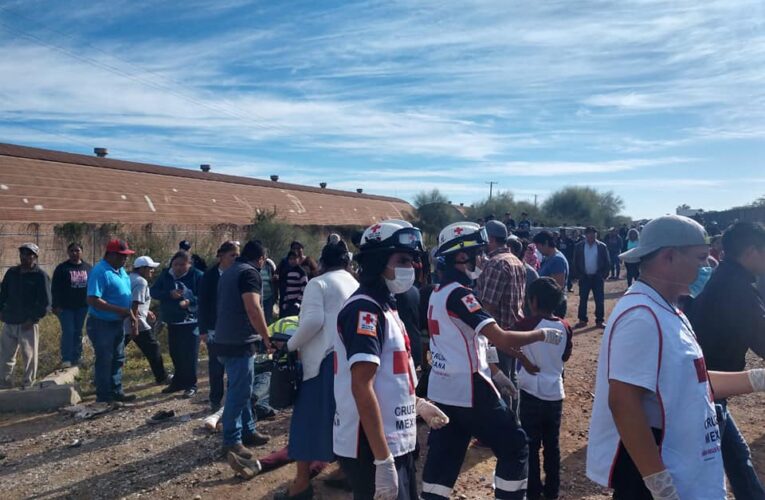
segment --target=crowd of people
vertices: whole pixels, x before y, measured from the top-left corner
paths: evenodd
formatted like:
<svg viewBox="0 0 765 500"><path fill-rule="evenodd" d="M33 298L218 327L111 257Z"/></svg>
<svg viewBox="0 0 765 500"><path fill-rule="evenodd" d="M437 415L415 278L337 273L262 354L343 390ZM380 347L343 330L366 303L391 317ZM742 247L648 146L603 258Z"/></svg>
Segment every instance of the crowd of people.
<svg viewBox="0 0 765 500"><path fill-rule="evenodd" d="M354 499L449 499L470 443L489 447L497 459L493 483L496 498L558 499L561 479L559 436L565 396L564 364L572 355L574 330L588 327L588 299L593 294L596 329L603 329L587 453L587 477L614 490L615 499L724 499L726 474L736 498L765 498L747 446L728 408L730 396L765 390L765 369L744 370L748 350L765 357L765 309L757 278L765 275L765 227L756 223L736 223L711 242L703 226L682 216L661 216L640 227L609 228L601 242L597 228L545 230L534 227L525 213L517 225L508 212L503 220L452 223L439 232L436 247L426 250L420 231L404 220L382 220L346 241L337 234L328 235L318 259L305 255L303 244L295 240L277 266L260 240L222 242L211 267L184 242L156 277L160 264L147 255L133 259L130 274L126 263L134 252L122 239L108 242L103 259L92 266L82 260L82 246L73 242L51 279L36 265L40 249L30 242L19 247L20 265L8 270L0 288L0 316L4 324L0 345L0 383L9 386L19 347L24 367L23 384L28 387L36 379L39 322L51 308L61 321L61 367L81 363L83 325L95 352L94 377L97 403L119 404L136 399L121 386L126 347L132 340L146 358L161 392L196 398L200 342L208 351L210 429L221 427L223 457L237 474L248 479L292 461L297 462L295 478L275 499L308 499L314 496L311 479L335 460L341 468L325 482L352 491ZM256 424L292 404L288 447L258 458L252 449L269 441ZM623 262L628 289L605 322L605 282L621 279ZM429 427L428 450L420 482L416 475L418 419ZM580 290L577 320L573 327L565 320L574 282ZM165 325L173 374L164 365L160 339L161 325Z"/></svg>

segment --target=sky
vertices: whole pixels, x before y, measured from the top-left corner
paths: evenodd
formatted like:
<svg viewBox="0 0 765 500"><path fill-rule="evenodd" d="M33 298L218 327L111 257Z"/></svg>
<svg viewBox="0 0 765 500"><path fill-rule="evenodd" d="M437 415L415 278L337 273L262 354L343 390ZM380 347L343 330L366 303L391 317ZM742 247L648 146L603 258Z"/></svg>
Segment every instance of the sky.
<svg viewBox="0 0 765 500"><path fill-rule="evenodd" d="M3 0L0 4L0 141L86 154L96 147L108 147L111 157L195 169L208 162L216 172L264 178L277 173L282 181L391 195L411 201L417 192L437 188L455 203L472 203L488 197L490 181L521 200L541 202L555 190L575 184L615 191L625 202L624 214L642 219L673 212L682 203L710 211L745 204L765 195L765 3L761 0L479 1L352 1L122 0L87 2L68 0Z"/></svg>

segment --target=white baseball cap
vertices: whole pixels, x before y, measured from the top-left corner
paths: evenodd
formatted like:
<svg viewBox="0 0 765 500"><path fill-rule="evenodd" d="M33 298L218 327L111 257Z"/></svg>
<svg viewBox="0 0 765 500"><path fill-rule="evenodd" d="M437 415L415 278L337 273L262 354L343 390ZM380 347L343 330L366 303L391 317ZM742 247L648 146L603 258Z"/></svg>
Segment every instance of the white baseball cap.
<svg viewBox="0 0 765 500"><path fill-rule="evenodd" d="M154 261L148 256L140 256L134 260L133 265L134 269L145 267L155 268L159 266L160 264Z"/></svg>
<svg viewBox="0 0 765 500"><path fill-rule="evenodd" d="M708 244L706 231L699 223L687 217L676 215L666 215L652 220L646 224L640 234L640 238L637 246L619 255L622 260L628 263L638 263L641 259L657 250L667 247L682 247L703 245Z"/></svg>

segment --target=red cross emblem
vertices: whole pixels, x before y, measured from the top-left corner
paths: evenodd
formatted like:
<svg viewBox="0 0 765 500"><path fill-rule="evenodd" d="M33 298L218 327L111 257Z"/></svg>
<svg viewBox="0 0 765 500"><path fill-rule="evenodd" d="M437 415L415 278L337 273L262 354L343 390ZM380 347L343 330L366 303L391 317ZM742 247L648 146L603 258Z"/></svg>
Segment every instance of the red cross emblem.
<svg viewBox="0 0 765 500"><path fill-rule="evenodd" d="M357 326L357 333L363 335L371 336L373 337L377 335L377 326L378 318L377 314L375 314L365 311L359 311Z"/></svg>
<svg viewBox="0 0 765 500"><path fill-rule="evenodd" d="M461 300L470 313L473 313L480 310L481 306L472 294L469 294L461 298Z"/></svg>
<svg viewBox="0 0 765 500"><path fill-rule="evenodd" d="M475 302L474 296L470 295L466 297L466 302L469 304L474 304Z"/></svg>
<svg viewBox="0 0 765 500"><path fill-rule="evenodd" d="M454 229L454 231L455 235L460 236L464 230L463 229L462 227L458 227Z"/></svg>
<svg viewBox="0 0 765 500"><path fill-rule="evenodd" d="M364 322L367 324L371 324L373 321L373 320L372 316L368 313L363 317Z"/></svg>
<svg viewBox="0 0 765 500"><path fill-rule="evenodd" d="M380 230L382 225L376 224L370 228L371 233L372 232L376 232Z"/></svg>

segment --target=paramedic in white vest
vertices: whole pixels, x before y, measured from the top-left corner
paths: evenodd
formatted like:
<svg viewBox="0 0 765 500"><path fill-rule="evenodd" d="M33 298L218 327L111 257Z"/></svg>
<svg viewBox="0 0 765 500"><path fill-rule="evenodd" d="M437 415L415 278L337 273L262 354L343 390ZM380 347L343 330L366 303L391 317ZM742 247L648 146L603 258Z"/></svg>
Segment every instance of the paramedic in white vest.
<svg viewBox="0 0 765 500"><path fill-rule="evenodd" d="M415 471L416 419L418 415L433 428L447 424L446 416L434 405L415 396L416 378L410 350L409 338L397 312L393 295L406 292L413 285L415 274L413 262L423 252L421 232L405 221L389 220L375 224L364 231L359 246L360 251L355 257L360 265L360 287L346 302L338 316L338 335L335 341L335 373L334 392L336 404L333 438L333 449L352 487L355 500L416 500L418 496Z"/></svg>
<svg viewBox="0 0 765 500"><path fill-rule="evenodd" d="M432 363L428 386L428 397L449 417L448 425L430 432L428 454L423 473L422 499L450 498L453 486L458 476L471 437L475 437L491 448L497 458L494 480L496 498L524 500L527 482L528 454L527 438L516 417L501 398L491 374L489 363L497 360L496 350L488 347L488 341L505 353L539 340L559 344L563 335L558 329L539 329L528 332L504 331L483 308L467 286L481 273L476 261L488 244L485 229L472 222L457 222L441 230L436 255L445 259L445 269L442 282L433 292L429 300L428 317ZM497 370L497 383L501 384L507 379Z"/></svg>
<svg viewBox="0 0 765 500"><path fill-rule="evenodd" d="M636 247L619 256L627 263L640 263L640 277L620 300L612 313L605 331L599 355L594 403L587 450L587 476L596 482L614 489L613 499L721 500L726 498L723 463L720 448L720 433L713 401L735 395L765 390L765 370L759 369L746 372L707 372L703 355L689 321L677 306L678 299L689 293L688 286L695 281L700 267L706 265L709 249L704 228L690 218L669 215L657 218L646 224Z"/></svg>

